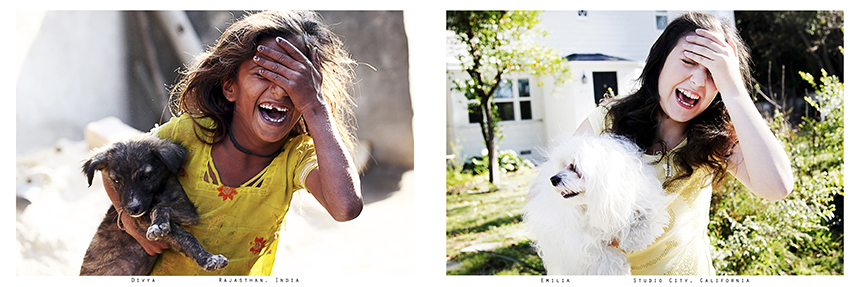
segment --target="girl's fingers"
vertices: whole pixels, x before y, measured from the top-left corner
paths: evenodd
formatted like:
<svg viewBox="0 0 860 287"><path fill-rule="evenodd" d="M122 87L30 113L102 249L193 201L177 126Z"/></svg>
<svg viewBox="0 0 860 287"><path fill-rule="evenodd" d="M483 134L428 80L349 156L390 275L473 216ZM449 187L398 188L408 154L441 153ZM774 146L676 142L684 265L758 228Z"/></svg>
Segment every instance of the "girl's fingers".
<svg viewBox="0 0 860 287"><path fill-rule="evenodd" d="M258 65L265 68L261 70L267 70L277 75L282 75L287 78L291 78L300 76L299 72L295 70L280 64L274 61L267 58L256 55L253 57L253 61Z"/></svg>
<svg viewBox="0 0 860 287"><path fill-rule="evenodd" d="M257 53L253 60L265 68L289 78L299 77L303 75L311 80L316 84L321 83L320 63L318 57L318 51L314 47L310 52L310 59L303 53L296 48L291 42L287 41L280 37L276 37L276 41L287 53L283 53L263 45L258 46Z"/></svg>
<svg viewBox="0 0 860 287"><path fill-rule="evenodd" d="M303 111L308 107L322 101L320 92L322 81L322 76L319 69L320 65L316 49L311 49L306 56L290 42L276 36L277 47L270 44L258 46L257 52L251 60L260 67L257 73L283 89L289 95L299 111Z"/></svg>
<svg viewBox="0 0 860 287"><path fill-rule="evenodd" d="M685 38L689 43L701 46L707 48L717 54L725 54L729 56L736 56L736 48L733 42L727 40L707 30L701 29L696 29L696 35L690 35Z"/></svg>
<svg viewBox="0 0 860 287"><path fill-rule="evenodd" d="M298 71L304 70L307 66L300 61L287 54L282 53L272 49L272 48L266 46L260 45L257 49L257 58L265 58L273 61L291 70Z"/></svg>
<svg viewBox="0 0 860 287"><path fill-rule="evenodd" d="M295 86L296 81L293 80L289 77L284 76L280 73L276 72L271 69L267 68L260 68L258 72L261 76L271 81L279 86L283 88L290 94L289 91L293 91ZM287 72L292 75L293 74L298 74L293 71Z"/></svg>
<svg viewBox="0 0 860 287"><path fill-rule="evenodd" d="M711 60L709 59L696 53L689 51L684 51L684 55L690 60L696 63L702 64L705 60Z"/></svg>
<svg viewBox="0 0 860 287"><path fill-rule="evenodd" d="M683 49L684 47L684 53L687 57L696 62L700 64L703 59L713 60L713 51L707 48L700 45L684 44Z"/></svg>
<svg viewBox="0 0 860 287"><path fill-rule="evenodd" d="M696 29L695 32L696 35L707 38L712 39L710 40L714 41L717 39L715 35L711 31L704 29Z"/></svg>
<svg viewBox="0 0 860 287"><path fill-rule="evenodd" d="M313 59L312 63L315 69L315 70L319 71L320 69L319 52L316 47L314 47L311 52L312 59Z"/></svg>
<svg viewBox="0 0 860 287"><path fill-rule="evenodd" d="M710 40L710 42L719 46L724 47L728 46L725 39L710 31L703 29L697 29L696 31L696 35L697 35L708 40Z"/></svg>
<svg viewBox="0 0 860 287"><path fill-rule="evenodd" d="M291 58L297 61L306 63L311 61L297 48L290 42L285 39L281 37L276 37L276 41L287 53Z"/></svg>

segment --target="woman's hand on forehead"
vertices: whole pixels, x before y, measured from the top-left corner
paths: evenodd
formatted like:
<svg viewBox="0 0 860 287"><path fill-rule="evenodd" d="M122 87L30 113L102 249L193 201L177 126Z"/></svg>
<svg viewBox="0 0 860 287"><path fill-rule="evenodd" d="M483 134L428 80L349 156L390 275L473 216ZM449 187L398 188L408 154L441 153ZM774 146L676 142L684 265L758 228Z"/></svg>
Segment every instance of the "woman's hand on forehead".
<svg viewBox="0 0 860 287"><path fill-rule="evenodd" d="M683 45L685 56L708 69L713 78L714 83L717 89L722 92L736 88L743 88L743 81L740 70L740 63L737 54L737 48L733 41L727 41L723 35L703 29L697 29L694 34L692 33L686 36Z"/></svg>
<svg viewBox="0 0 860 287"><path fill-rule="evenodd" d="M306 56L291 42L281 37L277 37L272 41L265 40L257 47L257 53L252 60L261 67L260 74L285 90L299 112L304 112L318 104L325 104L321 93L322 75L319 69L319 62L316 49L311 49L310 55ZM267 45L274 42L274 47ZM283 52L279 51L279 47Z"/></svg>

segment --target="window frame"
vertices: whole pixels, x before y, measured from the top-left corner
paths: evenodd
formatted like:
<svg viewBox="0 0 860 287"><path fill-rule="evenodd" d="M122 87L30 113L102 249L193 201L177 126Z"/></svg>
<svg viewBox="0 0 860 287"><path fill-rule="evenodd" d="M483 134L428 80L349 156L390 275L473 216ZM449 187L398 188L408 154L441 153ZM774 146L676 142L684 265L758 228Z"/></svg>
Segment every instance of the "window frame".
<svg viewBox="0 0 860 287"><path fill-rule="evenodd" d="M533 80L529 77L510 77L508 78L503 78L503 83L509 83L511 97L505 98L497 97L499 90L503 88L503 84L502 83L494 94L491 102L498 108L500 104L511 104L513 115L513 119L501 119L501 114L499 119L497 119L499 123L506 122L523 122L534 121L534 108L532 105L534 101L534 94L531 90ZM472 121L473 115L472 115L470 106L477 105L479 100L469 100L467 104L467 120L470 125L480 123ZM522 110L524 102L528 102L529 110L526 114L531 117L527 119L523 119L523 112ZM527 95L526 97L521 95L523 83L525 83Z"/></svg>
<svg viewBox="0 0 860 287"><path fill-rule="evenodd" d="M667 10L655 10L655 18L654 16L655 24L655 28L657 31L661 31L665 30L666 26L668 26L669 21L668 12ZM661 16L663 20L661 24ZM662 23L662 28L661 26Z"/></svg>

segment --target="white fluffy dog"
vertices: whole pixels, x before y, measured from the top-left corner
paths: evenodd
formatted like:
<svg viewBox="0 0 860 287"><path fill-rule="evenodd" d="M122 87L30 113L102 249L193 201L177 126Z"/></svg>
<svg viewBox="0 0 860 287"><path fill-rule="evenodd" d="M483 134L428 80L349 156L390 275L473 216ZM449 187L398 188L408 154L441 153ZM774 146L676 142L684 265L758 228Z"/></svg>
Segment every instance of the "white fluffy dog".
<svg viewBox="0 0 860 287"><path fill-rule="evenodd" d="M639 251L651 244L663 233L668 221L666 207L668 198L665 194L652 166L642 158L642 151L634 144L625 138L609 134L598 136L574 136L570 140L551 151L547 162L543 164L530 192L530 198L525 207L524 221L528 230L534 236L539 253L549 274L630 275L631 271L625 253ZM617 247L611 245L614 239L617 243Z"/></svg>

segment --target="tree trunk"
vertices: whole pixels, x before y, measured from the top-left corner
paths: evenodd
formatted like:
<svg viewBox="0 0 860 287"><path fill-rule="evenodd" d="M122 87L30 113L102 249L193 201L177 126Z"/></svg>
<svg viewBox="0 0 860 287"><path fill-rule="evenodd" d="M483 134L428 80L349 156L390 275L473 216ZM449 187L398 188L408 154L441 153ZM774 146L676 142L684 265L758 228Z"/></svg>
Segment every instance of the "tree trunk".
<svg viewBox="0 0 860 287"><path fill-rule="evenodd" d="M490 102L490 96L486 96L481 98L481 109L484 116L485 123L481 123L487 128L482 129L485 142L488 153L488 160L489 182L493 184L498 183L500 175L498 160L498 155L496 151L496 146L495 125L494 127L495 120L493 116L491 103Z"/></svg>

